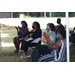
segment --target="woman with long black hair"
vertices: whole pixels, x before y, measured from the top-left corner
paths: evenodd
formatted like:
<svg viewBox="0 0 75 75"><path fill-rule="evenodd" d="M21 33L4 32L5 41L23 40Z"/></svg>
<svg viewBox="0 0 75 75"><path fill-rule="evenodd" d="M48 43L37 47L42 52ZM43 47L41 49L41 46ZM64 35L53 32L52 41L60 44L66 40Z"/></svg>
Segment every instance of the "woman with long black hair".
<svg viewBox="0 0 75 75"><path fill-rule="evenodd" d="M19 36L13 38L13 42L15 46L16 50L13 52L17 53L19 50L19 46L21 42L21 40L23 40L28 34L28 27L27 29L28 26L26 22L27 21L21 21L21 23L22 27L17 26L19 27L15 27L17 31L17 35Z"/></svg>
<svg viewBox="0 0 75 75"><path fill-rule="evenodd" d="M35 39L37 38L41 38L42 32L40 28L40 24L37 22L33 22L32 27L33 29L24 40L23 42L22 40L22 47L21 47L23 51L24 49L24 54L19 58L28 58L29 56L28 52L28 48L31 46L31 42ZM34 38L32 40L26 41L30 38ZM38 42L41 43L41 42L42 41Z"/></svg>

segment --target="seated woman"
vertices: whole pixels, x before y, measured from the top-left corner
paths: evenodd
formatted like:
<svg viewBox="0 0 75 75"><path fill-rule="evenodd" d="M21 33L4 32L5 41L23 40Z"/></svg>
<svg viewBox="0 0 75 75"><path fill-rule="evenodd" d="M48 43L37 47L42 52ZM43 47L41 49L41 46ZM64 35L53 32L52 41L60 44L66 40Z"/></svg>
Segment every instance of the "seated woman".
<svg viewBox="0 0 75 75"><path fill-rule="evenodd" d="M47 55L44 55L44 56L40 57L39 49L36 48L33 50L33 53L32 53L32 62L37 62L38 60L40 62L54 61L54 62L63 62L65 59L66 58L66 31L64 29L58 30L57 34L59 35L59 40L54 43L50 39L49 36L46 33L43 33L44 37L46 38L47 41L47 44L49 49L52 49L53 51L51 52L51 54L48 53ZM42 49L41 50L43 51ZM34 57L33 56L34 55ZM36 57L34 58L34 57ZM36 59L36 60L35 60Z"/></svg>
<svg viewBox="0 0 75 75"><path fill-rule="evenodd" d="M15 27L17 31L17 35L19 36L13 38L13 42L15 46L16 50L13 52L17 53L19 51L19 47L21 40L25 38L27 36L28 32L27 23L25 21L21 21L22 28L21 26L21 29L18 25L18 27ZM20 31L19 32L19 30L20 30Z"/></svg>
<svg viewBox="0 0 75 75"><path fill-rule="evenodd" d="M42 36L41 41L45 42L44 43L44 45L38 45L34 48L38 49L39 53L39 55L43 55L49 53L51 53L52 50L48 48L47 43L47 41L44 36ZM48 23L47 26L46 31L47 29L47 35L49 35L49 39L54 43L56 40L56 38L55 27L53 23ZM34 55L36 54L32 53L32 60L33 62L35 58L35 62L36 60Z"/></svg>
<svg viewBox="0 0 75 75"><path fill-rule="evenodd" d="M24 54L19 58L23 59L21 58L25 58L29 57L28 50L28 49L31 45L31 43L34 39L38 38L42 38L41 37L42 32L40 28L40 24L38 22L34 22L32 25L33 30L32 30L24 40L23 42L22 40L22 47L21 47L23 51L24 49ZM26 40L30 38L34 38L32 40L26 41Z"/></svg>

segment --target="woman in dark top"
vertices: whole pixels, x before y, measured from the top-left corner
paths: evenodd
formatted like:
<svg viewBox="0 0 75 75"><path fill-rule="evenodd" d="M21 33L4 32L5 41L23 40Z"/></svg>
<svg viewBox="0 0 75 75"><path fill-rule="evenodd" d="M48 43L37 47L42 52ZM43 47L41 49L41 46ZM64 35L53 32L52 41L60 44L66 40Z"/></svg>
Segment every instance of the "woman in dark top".
<svg viewBox="0 0 75 75"><path fill-rule="evenodd" d="M13 52L17 53L19 50L19 46L22 39L23 39L27 36L28 32L27 23L25 21L21 21L21 23L22 27L17 26L19 27L15 27L17 31L17 35L19 36L13 38L13 42L15 46L16 50ZM19 30L20 30L20 31L19 32Z"/></svg>
<svg viewBox="0 0 75 75"><path fill-rule="evenodd" d="M33 30L29 33L29 34L24 40L23 42L22 40L22 44L21 49L24 50L24 54L19 58L26 58L30 55L28 53L28 49L31 45L31 42L35 39L40 37L41 39L42 32L40 28L40 24L38 22L34 22L32 25ZM33 40L25 41L30 38L33 38Z"/></svg>

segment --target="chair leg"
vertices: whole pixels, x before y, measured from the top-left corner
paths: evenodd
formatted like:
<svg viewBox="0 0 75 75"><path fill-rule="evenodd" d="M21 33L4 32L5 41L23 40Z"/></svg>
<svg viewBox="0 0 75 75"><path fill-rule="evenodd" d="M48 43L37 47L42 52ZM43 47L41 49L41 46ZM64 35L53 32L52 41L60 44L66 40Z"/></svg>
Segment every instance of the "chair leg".
<svg viewBox="0 0 75 75"><path fill-rule="evenodd" d="M32 52L34 48L35 47L29 47L28 51L30 55L31 53L32 55Z"/></svg>

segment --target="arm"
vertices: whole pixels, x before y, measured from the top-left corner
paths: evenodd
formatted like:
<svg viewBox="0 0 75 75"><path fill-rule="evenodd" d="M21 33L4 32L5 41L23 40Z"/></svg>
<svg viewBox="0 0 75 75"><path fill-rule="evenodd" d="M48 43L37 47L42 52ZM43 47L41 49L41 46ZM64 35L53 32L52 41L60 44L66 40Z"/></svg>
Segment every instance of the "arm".
<svg viewBox="0 0 75 75"><path fill-rule="evenodd" d="M26 28L24 32L20 29L20 30L24 36L27 32L29 30Z"/></svg>
<svg viewBox="0 0 75 75"><path fill-rule="evenodd" d="M62 46L62 43L59 41L58 41L54 43L51 43L53 42L49 39L48 34L47 36L45 32L44 34L45 39L46 37L48 48L51 49L57 49L57 48Z"/></svg>
<svg viewBox="0 0 75 75"><path fill-rule="evenodd" d="M27 27L24 32L22 30L19 26L18 27L24 36L27 32L28 31Z"/></svg>
<svg viewBox="0 0 75 75"><path fill-rule="evenodd" d="M43 35L42 38L40 40L47 43L47 41L44 37ZM55 39L53 38L55 37L51 36L48 38L52 41ZM49 34L45 34L48 35L49 37Z"/></svg>
<svg viewBox="0 0 75 75"><path fill-rule="evenodd" d="M19 36L20 34L18 30L18 27L15 27L17 31L17 35Z"/></svg>
<svg viewBox="0 0 75 75"><path fill-rule="evenodd" d="M26 41L29 37L28 36L24 38L24 41Z"/></svg>
<svg viewBox="0 0 75 75"><path fill-rule="evenodd" d="M46 40L41 38L40 40L44 42L48 42Z"/></svg>

